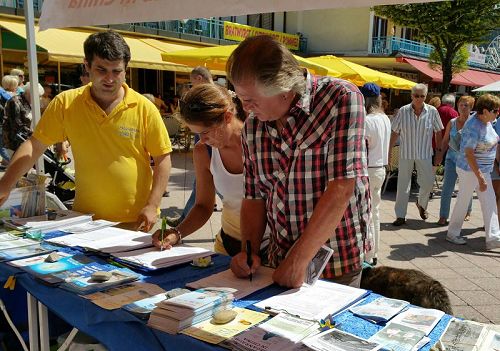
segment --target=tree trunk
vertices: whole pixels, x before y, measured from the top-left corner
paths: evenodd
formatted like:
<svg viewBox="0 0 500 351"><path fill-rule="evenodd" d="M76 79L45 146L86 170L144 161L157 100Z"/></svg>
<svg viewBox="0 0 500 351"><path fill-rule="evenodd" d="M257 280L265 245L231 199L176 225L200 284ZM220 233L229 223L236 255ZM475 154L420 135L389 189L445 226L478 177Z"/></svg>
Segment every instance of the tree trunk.
<svg viewBox="0 0 500 351"><path fill-rule="evenodd" d="M443 80L442 85L441 92L443 95L449 92L451 81L453 77L452 72L452 58L448 53L445 57L445 59L442 63Z"/></svg>

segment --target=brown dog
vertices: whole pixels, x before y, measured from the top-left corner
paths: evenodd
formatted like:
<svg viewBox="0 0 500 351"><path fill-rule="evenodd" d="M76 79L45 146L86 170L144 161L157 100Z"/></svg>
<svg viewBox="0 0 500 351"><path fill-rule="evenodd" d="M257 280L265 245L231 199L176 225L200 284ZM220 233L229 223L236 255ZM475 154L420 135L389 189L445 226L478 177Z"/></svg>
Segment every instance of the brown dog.
<svg viewBox="0 0 500 351"><path fill-rule="evenodd" d="M409 302L414 305L426 308L431 308L440 310L448 314L453 314L449 298L447 293L441 283L420 271L412 269L402 269L385 266L375 268L369 267L363 268L361 283L361 288L369 290L386 297L404 300Z"/></svg>

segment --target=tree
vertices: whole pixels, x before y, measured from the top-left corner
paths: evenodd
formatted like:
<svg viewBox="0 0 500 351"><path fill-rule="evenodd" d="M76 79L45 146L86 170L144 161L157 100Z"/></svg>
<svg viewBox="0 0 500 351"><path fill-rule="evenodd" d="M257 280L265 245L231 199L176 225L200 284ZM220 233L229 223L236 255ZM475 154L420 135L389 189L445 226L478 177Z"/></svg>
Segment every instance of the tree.
<svg viewBox="0 0 500 351"><path fill-rule="evenodd" d="M459 62L463 62L463 47L468 44L479 44L484 42L486 36L500 26L500 0L455 0L416 4L376 6L374 10L377 15L391 19L397 25L413 28L418 30L417 38L433 45L434 49L431 55L431 61L440 63L443 75L442 93L448 92L453 73L464 69Z"/></svg>

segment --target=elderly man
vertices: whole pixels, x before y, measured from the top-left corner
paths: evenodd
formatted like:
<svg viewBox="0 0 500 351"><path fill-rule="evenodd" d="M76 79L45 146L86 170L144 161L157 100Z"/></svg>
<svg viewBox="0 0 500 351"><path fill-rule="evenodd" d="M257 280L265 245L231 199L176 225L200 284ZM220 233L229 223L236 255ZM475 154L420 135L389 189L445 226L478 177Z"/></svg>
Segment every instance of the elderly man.
<svg viewBox="0 0 500 351"><path fill-rule="evenodd" d="M364 254L368 222L369 200L366 145L364 138L365 113L362 96L357 87L348 82L330 77L317 77L302 69L290 51L269 36L256 36L244 40L234 51L228 61L227 68L228 77L249 116L245 123L243 136L245 189L241 212L241 227L243 242L250 241L252 260L248 265L245 249L231 260L231 269L239 277L246 277L258 269L262 258L257 255L267 225L270 231L269 247L267 257L270 265L276 267L273 278L280 286L299 287L304 282L308 265L323 244L334 248L334 253L323 272L323 277L342 284L356 286L360 284L362 259Z"/></svg>
<svg viewBox="0 0 500 351"><path fill-rule="evenodd" d="M441 145L442 137L441 131L443 127L438 111L434 107L424 103L427 93L427 86L423 84L417 84L412 88L411 103L402 107L392 122L392 131L389 152L400 137L400 146L397 191L395 210L397 219L392 224L396 226L400 226L406 223L406 215L410 189L412 172L415 166L417 173L417 181L420 187L418 199L416 203L420 216L424 220L428 219L427 207L434 180L434 174L432 162L432 138L434 133L436 140L436 145ZM440 154L440 146L435 150Z"/></svg>

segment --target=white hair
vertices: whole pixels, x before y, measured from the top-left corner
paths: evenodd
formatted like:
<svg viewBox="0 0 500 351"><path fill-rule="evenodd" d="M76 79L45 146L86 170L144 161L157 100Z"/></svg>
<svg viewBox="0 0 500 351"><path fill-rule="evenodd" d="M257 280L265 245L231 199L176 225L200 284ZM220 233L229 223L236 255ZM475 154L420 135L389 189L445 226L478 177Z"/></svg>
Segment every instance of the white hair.
<svg viewBox="0 0 500 351"><path fill-rule="evenodd" d="M411 90L411 93L414 94L418 91L424 92L422 93L425 95L427 95L428 91L428 89L427 85L422 83L417 83L419 84L414 85Z"/></svg>
<svg viewBox="0 0 500 351"><path fill-rule="evenodd" d="M27 90L31 95L32 91L31 83L29 82L22 87L25 93ZM44 94L44 90L43 86L39 83L38 84L39 96L42 96Z"/></svg>
<svg viewBox="0 0 500 351"><path fill-rule="evenodd" d="M448 105L452 107L455 107L455 95L451 93L446 93L448 94L443 95L441 99L442 104L444 104Z"/></svg>

